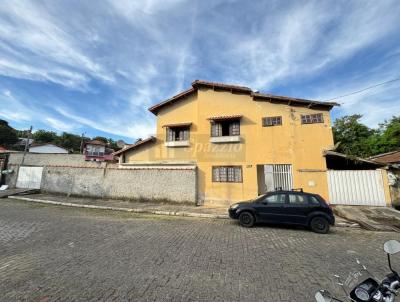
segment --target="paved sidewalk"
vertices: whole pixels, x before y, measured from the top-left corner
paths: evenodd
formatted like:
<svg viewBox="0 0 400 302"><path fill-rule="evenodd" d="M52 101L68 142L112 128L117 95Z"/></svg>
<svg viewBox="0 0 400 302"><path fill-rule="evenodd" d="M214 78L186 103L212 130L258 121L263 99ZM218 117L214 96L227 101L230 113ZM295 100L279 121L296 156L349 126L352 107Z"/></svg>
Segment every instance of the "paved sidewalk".
<svg viewBox="0 0 400 302"><path fill-rule="evenodd" d="M315 302L314 293L323 287L336 295L343 293L332 274L338 274L345 278L359 266L356 262L357 258L380 278L388 271L386 256L382 248L385 241L396 238L396 234L389 232L370 232L358 229L334 227L329 234L321 235L303 229L260 225L251 229L239 227L237 223L227 219L209 219L138 214L114 211L86 210L74 207L44 206L36 203L9 199L0 199L0 301L97 302L101 301L170 302L221 302L225 301L240 302L266 301L297 302ZM395 255L393 264L400 263Z"/></svg>
<svg viewBox="0 0 400 302"><path fill-rule="evenodd" d="M74 207L89 208L128 212L160 215L179 216L204 218L223 219L228 219L227 208L226 206L207 205L199 206L184 204L176 204L153 202L124 201L122 200L67 197L62 195L42 194L28 194L30 195L16 196L12 196L12 198L22 200L40 203ZM336 216L336 222L335 226L342 227L354 227L359 228L358 224Z"/></svg>
<svg viewBox="0 0 400 302"><path fill-rule="evenodd" d="M223 206L217 206L213 205L209 206L198 206L186 204L175 204L156 202L147 202L129 201L110 199L80 198L76 197L69 197L61 195L43 194L28 194L30 195L16 196L12 196L12 199L16 199L42 203L75 207L90 208L141 213L161 215L180 216L207 218L218 218L225 219L229 218L227 212L227 207Z"/></svg>

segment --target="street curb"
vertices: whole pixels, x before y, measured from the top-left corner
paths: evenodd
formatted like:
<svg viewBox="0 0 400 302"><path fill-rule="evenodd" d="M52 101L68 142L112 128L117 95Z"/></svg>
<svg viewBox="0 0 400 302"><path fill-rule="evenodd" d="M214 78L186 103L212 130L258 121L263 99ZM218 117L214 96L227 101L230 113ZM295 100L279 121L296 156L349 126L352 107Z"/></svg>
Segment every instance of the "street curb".
<svg viewBox="0 0 400 302"><path fill-rule="evenodd" d="M202 213L183 212L179 211L176 212L172 211L150 210L141 209L137 208L126 208L105 206L101 206L82 204L70 203L66 202L62 202L47 200L16 196L10 196L6 198L21 200L33 202L43 204L55 205L71 207L95 209L117 211L128 212L138 214L144 214L161 215L168 216L191 217L199 218L218 219L229 219L229 215L221 215ZM360 228L360 225L356 223L336 223L334 227L339 227Z"/></svg>
<svg viewBox="0 0 400 302"><path fill-rule="evenodd" d="M136 208L127 208L104 206L100 206L83 204L79 204L64 202L53 201L49 200L38 199L23 197L15 196L11 196L6 198L21 200L44 204L56 205L72 207L80 208L99 209L104 210L119 211L135 213L140 214L148 214L169 216L192 217L201 218L224 219L229 219L228 215L219 215L202 213L182 212L165 211L157 210L148 210Z"/></svg>

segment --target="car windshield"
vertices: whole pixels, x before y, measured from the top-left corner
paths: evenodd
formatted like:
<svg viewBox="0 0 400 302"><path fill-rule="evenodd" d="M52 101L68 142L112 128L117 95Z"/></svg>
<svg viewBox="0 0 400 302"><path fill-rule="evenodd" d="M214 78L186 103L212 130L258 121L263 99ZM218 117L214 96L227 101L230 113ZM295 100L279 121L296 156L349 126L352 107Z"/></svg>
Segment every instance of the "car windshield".
<svg viewBox="0 0 400 302"><path fill-rule="evenodd" d="M258 202L264 199L269 193L264 193L266 194L263 194L252 200L255 202Z"/></svg>

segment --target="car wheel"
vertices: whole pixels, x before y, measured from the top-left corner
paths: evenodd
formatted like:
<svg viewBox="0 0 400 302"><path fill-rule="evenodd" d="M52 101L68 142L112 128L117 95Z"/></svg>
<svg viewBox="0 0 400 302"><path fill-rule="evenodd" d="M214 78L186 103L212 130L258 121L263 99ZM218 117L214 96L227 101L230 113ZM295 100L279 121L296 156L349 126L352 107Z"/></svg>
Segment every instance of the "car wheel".
<svg viewBox="0 0 400 302"><path fill-rule="evenodd" d="M311 230L317 233L324 234L328 233L329 231L330 226L328 220L323 217L315 217L311 220L310 225Z"/></svg>
<svg viewBox="0 0 400 302"><path fill-rule="evenodd" d="M239 222L241 226L248 227L252 227L255 223L255 219L254 215L249 212L241 212L239 216Z"/></svg>

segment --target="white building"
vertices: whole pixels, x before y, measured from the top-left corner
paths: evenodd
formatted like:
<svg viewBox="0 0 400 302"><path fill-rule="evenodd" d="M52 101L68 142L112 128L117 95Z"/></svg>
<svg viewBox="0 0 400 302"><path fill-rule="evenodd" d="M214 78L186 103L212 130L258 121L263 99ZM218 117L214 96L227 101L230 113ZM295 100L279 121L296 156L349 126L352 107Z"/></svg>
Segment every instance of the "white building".
<svg viewBox="0 0 400 302"><path fill-rule="evenodd" d="M47 153L56 154L60 153L63 154L67 154L70 152L66 149L50 143L45 143L47 144L32 144L29 148L29 152L34 153Z"/></svg>

